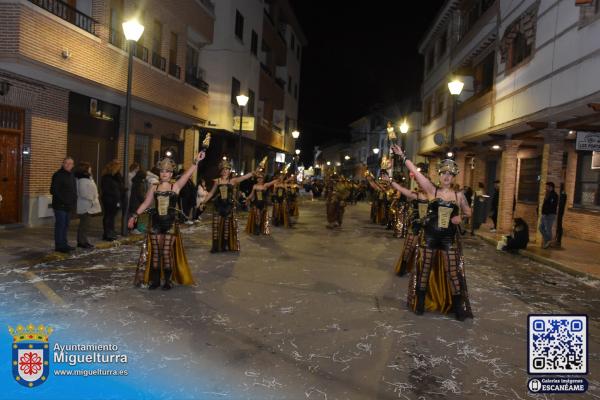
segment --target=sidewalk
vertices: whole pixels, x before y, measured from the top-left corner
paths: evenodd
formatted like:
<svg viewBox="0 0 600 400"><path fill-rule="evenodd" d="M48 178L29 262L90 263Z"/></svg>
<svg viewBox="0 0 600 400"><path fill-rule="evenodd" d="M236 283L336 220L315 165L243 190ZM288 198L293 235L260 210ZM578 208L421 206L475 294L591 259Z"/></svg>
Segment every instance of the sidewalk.
<svg viewBox="0 0 600 400"><path fill-rule="evenodd" d="M530 241L526 250L521 250L519 254L541 263L548 265L575 276L596 279L600 279L600 244L573 238L563 236L561 248L551 247L547 249L542 249L541 246L535 243L535 231L530 230ZM500 239L502 234L490 232L491 224L484 224L474 233L491 244L495 246Z"/></svg>
<svg viewBox="0 0 600 400"><path fill-rule="evenodd" d="M20 227L0 229L0 266L4 267L8 265L14 266L35 264L49 261L69 258L74 254L81 254L87 251L79 248L69 254L54 252L54 224L33 227ZM131 235L124 238L120 236L117 241L109 242L102 240L102 216L93 217L90 229L89 239L98 249L102 249L119 246L123 244L131 243L141 239L142 235ZM71 220L68 235L69 245L76 247L76 239L79 220ZM116 229L120 230L120 219L116 224Z"/></svg>

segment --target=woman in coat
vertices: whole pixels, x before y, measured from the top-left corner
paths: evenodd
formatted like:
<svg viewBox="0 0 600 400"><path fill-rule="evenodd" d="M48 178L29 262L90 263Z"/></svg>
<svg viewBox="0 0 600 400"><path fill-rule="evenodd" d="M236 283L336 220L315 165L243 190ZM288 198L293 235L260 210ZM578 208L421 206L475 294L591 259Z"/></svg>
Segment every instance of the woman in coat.
<svg viewBox="0 0 600 400"><path fill-rule="evenodd" d="M76 211L80 219L77 235L77 246L83 248L95 248L89 241L88 237L89 227L92 215L100 213L101 209L97 187L91 175L92 171L90 163L82 162L78 164L75 174L77 191L77 207Z"/></svg>

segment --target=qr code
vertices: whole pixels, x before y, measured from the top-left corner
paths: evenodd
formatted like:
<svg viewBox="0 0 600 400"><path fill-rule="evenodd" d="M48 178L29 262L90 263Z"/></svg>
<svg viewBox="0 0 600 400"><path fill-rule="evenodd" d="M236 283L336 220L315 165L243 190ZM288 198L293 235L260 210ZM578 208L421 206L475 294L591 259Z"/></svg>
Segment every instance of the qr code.
<svg viewBox="0 0 600 400"><path fill-rule="evenodd" d="M528 374L587 374L587 316L583 315L528 315Z"/></svg>

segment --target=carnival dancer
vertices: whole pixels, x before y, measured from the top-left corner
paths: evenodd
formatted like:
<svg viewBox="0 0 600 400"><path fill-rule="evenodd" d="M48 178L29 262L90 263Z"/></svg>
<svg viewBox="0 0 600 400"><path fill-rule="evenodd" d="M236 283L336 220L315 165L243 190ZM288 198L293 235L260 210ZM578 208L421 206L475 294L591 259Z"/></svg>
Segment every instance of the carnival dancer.
<svg viewBox="0 0 600 400"><path fill-rule="evenodd" d="M247 234L262 235L270 235L270 228L267 201L267 193L270 187L278 181L274 180L265 184L265 169L267 160L266 156L261 162L255 174L257 181L257 183L253 185L252 190L246 201L249 206L248 220L246 227Z"/></svg>
<svg viewBox="0 0 600 400"><path fill-rule="evenodd" d="M442 160L438 165L438 171L440 182L438 187L425 177L407 157L399 146L395 145L391 147L394 153L400 156L402 161L413 174L429 200L428 211L423 223L423 235L422 246L416 268L409 281L409 289L408 304L418 315L423 314L425 308L432 310L436 309L444 313L452 310L458 320L462 321L468 317L473 317L468 295L460 237L457 227L462 219L460 212L468 218L471 214L471 210L462 192L457 192L452 189L455 177L459 172L457 165L452 159Z"/></svg>
<svg viewBox="0 0 600 400"><path fill-rule="evenodd" d="M129 229L133 229L139 215L144 212L150 212L151 218L151 228L143 245L134 283L138 287L142 282L149 285L148 289L157 289L161 284L161 275L164 279L163 290L172 289L171 277L177 283L185 285L193 285L194 281L188 265L179 231L177 214L180 212L177 208L179 192L196 170L198 164L205 156L204 150L197 155L193 165L186 170L177 181L171 182L176 165L171 158L163 158L157 165L160 175L159 183L152 185L148 191L144 201L130 217L128 223ZM144 266L143 276L141 273Z"/></svg>
<svg viewBox="0 0 600 400"><path fill-rule="evenodd" d="M288 208L290 220L291 223L296 223L299 216L298 198L299 192L299 187L296 180L296 176L292 174L286 181L286 195L288 204Z"/></svg>
<svg viewBox="0 0 600 400"><path fill-rule="evenodd" d="M391 188L390 184L391 180L386 169L380 169L380 179L376 182L372 179L368 179L368 183L375 191L376 196L373 200L374 205L372 205L371 216L373 222L380 225L384 225L389 229L391 229L390 206L392 197L394 192Z"/></svg>
<svg viewBox="0 0 600 400"><path fill-rule="evenodd" d="M326 198L327 228L331 229L341 227L347 199L349 198L350 192L350 188L346 181L342 177L342 179L335 173L326 181Z"/></svg>
<svg viewBox="0 0 600 400"><path fill-rule="evenodd" d="M240 183L254 176L255 172L236 177L231 177L232 165L228 158L224 158L219 165L220 177L213 180L213 186L203 202L204 204L214 197L214 208L212 224L212 242L211 253L230 251L239 251L240 247L238 237L238 225L236 209L236 186Z"/></svg>
<svg viewBox="0 0 600 400"><path fill-rule="evenodd" d="M272 220L273 226L282 226L288 228L292 227L291 226L289 218L289 214L287 194L287 190L285 180L290 164L287 164L277 175L276 183L273 186L273 194L272 199L273 205Z"/></svg>

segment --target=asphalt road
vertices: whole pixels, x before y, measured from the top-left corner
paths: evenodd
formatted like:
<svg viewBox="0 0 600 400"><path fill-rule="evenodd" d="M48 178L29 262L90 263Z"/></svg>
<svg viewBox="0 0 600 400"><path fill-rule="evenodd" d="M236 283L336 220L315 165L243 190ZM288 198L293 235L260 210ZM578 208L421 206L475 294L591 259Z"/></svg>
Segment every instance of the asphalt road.
<svg viewBox="0 0 600 400"><path fill-rule="evenodd" d="M583 314L589 315L589 391L579 398L598 398L600 288L599 282L579 280L518 256L500 253L491 246L473 237L465 240L466 271L475 319L459 322L448 316L431 312L419 317L405 309L407 279L394 276L393 266L403 243L384 228L370 224L367 203L348 207L343 228L336 230L325 229L324 202L303 202L299 222L293 229L273 228L272 237L247 237L240 225L241 253L209 254L210 228L208 218L201 224L185 228L184 241L197 286L154 291L133 288L132 283L138 245L78 254L75 258L27 267L5 267L0 270L0 323L42 323L56 327L51 341L66 343L114 343L129 356L129 375L116 381L128 387L124 398L221 399L494 399L565 398L529 394L527 390L526 315L533 313ZM55 393L68 378L54 377L44 384L43 398L78 398L78 394ZM84 385L94 383L95 392L85 398L111 398L110 389L96 384L105 378L97 377L84 382L80 393L87 393ZM1 382L0 398L10 398L21 389L18 384Z"/></svg>

